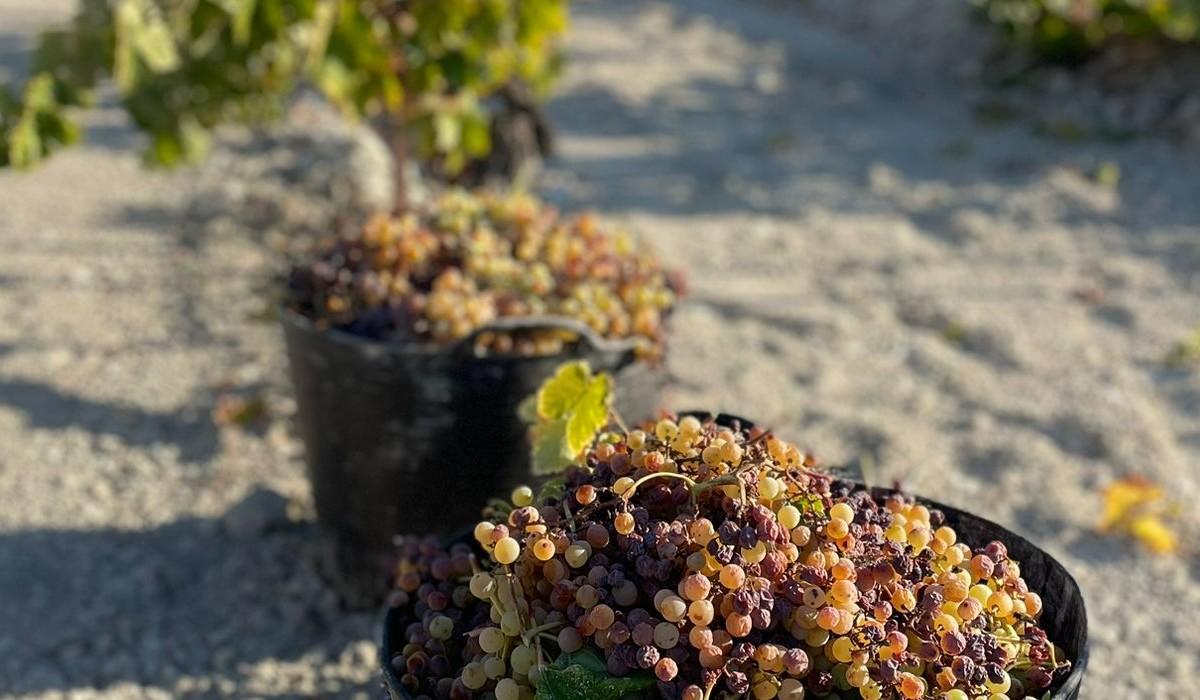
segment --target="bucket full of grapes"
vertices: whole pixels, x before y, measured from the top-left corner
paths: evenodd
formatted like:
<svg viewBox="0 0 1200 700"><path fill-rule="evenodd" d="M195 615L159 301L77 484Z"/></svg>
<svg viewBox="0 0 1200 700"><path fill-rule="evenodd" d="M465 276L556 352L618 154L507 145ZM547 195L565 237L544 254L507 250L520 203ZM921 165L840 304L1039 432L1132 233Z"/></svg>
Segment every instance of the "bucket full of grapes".
<svg viewBox="0 0 1200 700"><path fill-rule="evenodd" d="M665 321L676 287L651 259L642 259L588 218L563 219L528 197L477 195L451 191L423 212L372 221L357 237L337 240L309 264L293 269L283 325L308 468L329 571L348 605L377 604L387 590L386 565L396 533L451 532L473 523L488 497L530 480L528 439L517 407L565 360L581 360L610 375L620 390L619 411L633 419L655 414L666 378L660 360L665 341Z"/></svg>
<svg viewBox="0 0 1200 700"><path fill-rule="evenodd" d="M648 423L628 433L601 435L561 483L530 500L524 491L446 549L433 539L400 543L381 645L384 686L393 700L427 697L565 700L636 697L699 700L718 698L941 700L1077 698L1087 661L1087 615L1078 586L1061 565L1029 542L992 522L936 503L836 479L789 443L744 422L687 416Z"/></svg>

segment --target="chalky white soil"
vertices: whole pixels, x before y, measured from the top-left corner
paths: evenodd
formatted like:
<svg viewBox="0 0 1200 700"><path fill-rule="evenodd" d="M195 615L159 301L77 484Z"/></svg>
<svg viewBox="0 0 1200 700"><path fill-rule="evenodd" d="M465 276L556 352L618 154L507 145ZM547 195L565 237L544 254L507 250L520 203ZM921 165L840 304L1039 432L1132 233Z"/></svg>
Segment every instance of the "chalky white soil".
<svg viewBox="0 0 1200 700"><path fill-rule="evenodd" d="M772 425L833 463L874 464L873 476L988 516L1043 544L1073 571L1087 592L1094 643L1087 698L1182 698L1200 688L1200 570L1194 545L1179 557L1154 559L1124 541L1095 535L1100 486L1127 472L1143 473L1169 487L1194 519L1200 454L1200 369L1166 369L1161 358L1200 321L1200 164L1194 152L1153 137L1124 142L1046 140L1020 119L1000 125L973 116L987 95L970 77L976 31L943 4L920 32L889 20L888 3L864 2L859 16L832 3L608 0L577 5L569 69L551 112L560 128L560 155L542 178L546 195L567 207L590 206L628 222L689 271L693 294L678 313L670 360L673 406L724 409ZM311 517L277 329L262 319L270 280L294 226L319 229L339 204L374 200L385 177L373 144L303 104L274 140L232 138L203 169L164 175L139 168L134 135L119 111L108 106L89 114L90 142L28 174L0 173L0 691L11 698L265 697L375 697L374 615L342 613L316 571ZM0 1L0 70L13 67L36 29L69 14L70 0ZM210 416L215 397L228 391L265 395L272 417L250 430L216 428ZM1104 162L1120 166L1119 184L1100 185L1089 175ZM229 510L259 487L286 497L259 496L231 515Z"/></svg>

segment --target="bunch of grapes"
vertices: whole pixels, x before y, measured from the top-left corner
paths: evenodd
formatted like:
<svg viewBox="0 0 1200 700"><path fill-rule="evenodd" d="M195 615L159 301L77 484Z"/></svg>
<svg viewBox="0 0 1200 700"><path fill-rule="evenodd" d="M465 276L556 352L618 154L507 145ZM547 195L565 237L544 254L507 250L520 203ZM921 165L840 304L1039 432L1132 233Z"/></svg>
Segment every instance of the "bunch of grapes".
<svg viewBox="0 0 1200 700"><path fill-rule="evenodd" d="M881 699L1006 700L1040 695L1070 668L1036 621L1043 606L999 541L975 550L960 541L939 512L897 495L879 500L816 469L813 459L765 430L669 416L640 430L602 435L580 464L568 469L561 485L538 495L522 487L473 532L487 564L463 581L487 611L486 619L468 633L451 680L428 669L424 683L440 690L429 697L531 699L547 666L562 655L590 651L602 658L609 677L653 676L661 698L707 700L720 697Z"/></svg>
<svg viewBox="0 0 1200 700"><path fill-rule="evenodd" d="M394 568L393 589L387 604L404 612L403 619L405 644L390 662L402 685L415 696L448 698L453 684L453 677L461 666L465 645L469 644L467 633L487 621L487 610L464 583L479 566L469 545L459 543L447 549L431 538L405 537L398 543Z"/></svg>
<svg viewBox="0 0 1200 700"><path fill-rule="evenodd" d="M624 233L606 231L589 213L567 218L527 194L478 194L451 189L426 209L395 218L380 216L368 223L360 235L333 241L311 264L294 268L289 281L289 308L314 320L319 327L332 327L377 340L419 339L447 345L502 317L562 316L578 320L603 337L634 340L641 357L661 356L665 338L664 317L674 304L681 281L664 271L655 257ZM541 330L522 333L484 333L477 340L476 351L527 356L555 355L576 338L569 331Z"/></svg>

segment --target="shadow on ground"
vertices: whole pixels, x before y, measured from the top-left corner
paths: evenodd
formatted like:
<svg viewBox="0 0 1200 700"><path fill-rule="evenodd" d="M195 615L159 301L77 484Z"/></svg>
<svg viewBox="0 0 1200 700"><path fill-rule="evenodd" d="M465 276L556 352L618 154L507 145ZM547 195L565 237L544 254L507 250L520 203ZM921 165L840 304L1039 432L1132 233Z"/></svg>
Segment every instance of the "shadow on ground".
<svg viewBox="0 0 1200 700"><path fill-rule="evenodd" d="M219 437L207 409L198 406L187 412L177 410L158 412L132 406L95 401L65 394L47 385L18 379L0 379L0 405L20 411L33 428L50 429L78 428L97 436L112 435L127 445L143 447L162 444L178 446L181 461L192 463L208 460L219 451Z"/></svg>
<svg viewBox="0 0 1200 700"><path fill-rule="evenodd" d="M342 612L315 572L316 540L313 524L292 524L245 541L229 536L218 519L186 518L148 530L30 530L0 535L0 607L4 615L4 634L0 636L0 687L14 694L81 688L103 688L126 682L171 690L184 678L227 678L237 683L256 662L304 660L310 666L325 656L336 660L352 642L370 638L375 615ZM196 688L200 696L222 695L218 688ZM319 645L304 640L323 640Z"/></svg>

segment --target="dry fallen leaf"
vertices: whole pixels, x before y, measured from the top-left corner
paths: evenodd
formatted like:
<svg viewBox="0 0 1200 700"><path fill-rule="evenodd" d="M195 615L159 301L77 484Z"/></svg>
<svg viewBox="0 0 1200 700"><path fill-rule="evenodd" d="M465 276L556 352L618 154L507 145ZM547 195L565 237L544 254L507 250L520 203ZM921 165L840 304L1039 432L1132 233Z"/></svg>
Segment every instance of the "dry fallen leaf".
<svg viewBox="0 0 1200 700"><path fill-rule="evenodd" d="M227 393L217 396L212 413L213 422L219 426L236 426L245 427L265 417L268 411L267 403L264 397L258 394L247 397Z"/></svg>
<svg viewBox="0 0 1200 700"><path fill-rule="evenodd" d="M1165 489L1142 475L1132 475L1114 482L1103 489L1104 512L1099 527L1101 532L1124 534L1135 538L1151 551L1162 554L1168 554L1178 550L1178 536L1169 524L1176 508L1166 497Z"/></svg>

